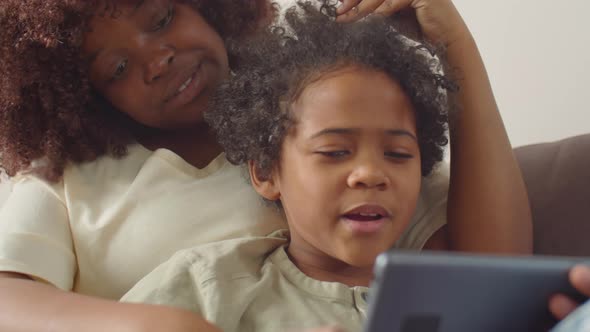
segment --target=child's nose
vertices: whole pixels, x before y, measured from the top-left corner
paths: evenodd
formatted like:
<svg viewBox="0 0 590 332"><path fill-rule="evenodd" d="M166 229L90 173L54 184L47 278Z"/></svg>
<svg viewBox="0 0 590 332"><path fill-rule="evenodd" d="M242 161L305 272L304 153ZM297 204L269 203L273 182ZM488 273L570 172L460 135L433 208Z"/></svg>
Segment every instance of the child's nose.
<svg viewBox="0 0 590 332"><path fill-rule="evenodd" d="M375 163L363 163L362 165L358 165L350 174L348 178L348 186L351 188L377 188L383 190L389 187L391 183L389 178L380 166Z"/></svg>

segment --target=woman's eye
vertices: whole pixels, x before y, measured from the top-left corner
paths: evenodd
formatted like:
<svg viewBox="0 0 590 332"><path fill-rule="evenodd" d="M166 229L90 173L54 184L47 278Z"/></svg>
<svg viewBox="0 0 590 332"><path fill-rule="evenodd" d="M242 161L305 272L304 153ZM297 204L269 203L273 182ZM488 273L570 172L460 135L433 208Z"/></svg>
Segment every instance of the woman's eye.
<svg viewBox="0 0 590 332"><path fill-rule="evenodd" d="M118 79L124 74L128 64L128 60L124 60L120 62L119 62L111 78L111 81L117 80Z"/></svg>
<svg viewBox="0 0 590 332"><path fill-rule="evenodd" d="M391 151L389 152L385 152L385 156L389 158L396 159L412 159L413 157L413 155L408 153L403 153Z"/></svg>
<svg viewBox="0 0 590 332"><path fill-rule="evenodd" d="M166 13L164 17L160 18L153 28L153 31L158 31L164 28L169 25L172 20L173 20L175 12L174 13L174 8L173 4L170 4Z"/></svg>
<svg viewBox="0 0 590 332"><path fill-rule="evenodd" d="M320 154L327 157L332 158L342 158L349 155L350 153L349 151L343 150L337 150L335 151L323 151L317 152Z"/></svg>

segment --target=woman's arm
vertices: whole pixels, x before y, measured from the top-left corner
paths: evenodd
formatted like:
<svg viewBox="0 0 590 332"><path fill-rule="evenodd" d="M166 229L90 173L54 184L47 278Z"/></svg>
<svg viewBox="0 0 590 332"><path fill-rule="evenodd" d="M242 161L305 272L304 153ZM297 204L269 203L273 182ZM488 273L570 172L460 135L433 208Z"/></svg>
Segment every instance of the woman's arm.
<svg viewBox="0 0 590 332"><path fill-rule="evenodd" d="M443 43L447 48L446 56L452 73L458 81L460 89L454 97L460 108L459 114L451 115L450 127L451 145L451 172L447 214L448 224L431 239L427 246L441 247L447 237L448 249L461 251L528 254L532 252L532 221L526 188L500 115L483 62L471 33L453 4L450 0L434 0L430 1L412 1L417 7L417 17L426 36L437 42Z"/></svg>
<svg viewBox="0 0 590 332"><path fill-rule="evenodd" d="M0 272L0 327L0 331L23 332L105 332L154 332L158 331L183 332L207 331L216 332L220 331L198 316L190 312L178 309L152 305L122 303L66 292L45 284L31 280L26 276L17 274Z"/></svg>
<svg viewBox="0 0 590 332"><path fill-rule="evenodd" d="M482 252L494 252L527 254L532 252L532 221L526 188L494 98L491 86L482 59L472 36L459 14L450 0L432 0L430 6L440 6L440 13L456 27L449 28L447 36L442 39L447 46L447 60L453 72L457 76L460 89L456 96L460 109L457 115L451 115L450 127L451 145L451 173L447 212L449 249ZM422 1L426 7L427 1Z"/></svg>

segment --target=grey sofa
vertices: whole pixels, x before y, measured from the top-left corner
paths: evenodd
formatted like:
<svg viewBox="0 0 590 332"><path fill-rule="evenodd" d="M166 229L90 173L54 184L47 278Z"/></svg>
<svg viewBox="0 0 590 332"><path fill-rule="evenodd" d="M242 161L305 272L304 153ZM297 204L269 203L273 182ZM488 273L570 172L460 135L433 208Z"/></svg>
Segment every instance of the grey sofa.
<svg viewBox="0 0 590 332"><path fill-rule="evenodd" d="M534 254L577 256L590 256L590 134L566 138L560 141L523 146L515 149L515 154L520 165L527 188L532 210L534 233Z"/></svg>

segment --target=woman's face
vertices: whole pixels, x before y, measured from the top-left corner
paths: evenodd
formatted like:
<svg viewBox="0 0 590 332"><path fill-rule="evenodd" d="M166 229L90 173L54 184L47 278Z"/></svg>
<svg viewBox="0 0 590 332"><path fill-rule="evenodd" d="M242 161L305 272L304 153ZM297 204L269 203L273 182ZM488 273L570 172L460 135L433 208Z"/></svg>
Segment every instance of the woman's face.
<svg viewBox="0 0 590 332"><path fill-rule="evenodd" d="M163 129L179 129L189 127L202 121L202 114L206 110L209 97L214 89L229 73L227 53L222 39L195 9L188 5L169 0L135 0L131 1L118 1L116 10L100 10L90 23L90 29L84 39L83 52L90 62L90 83L115 107L143 125Z"/></svg>

